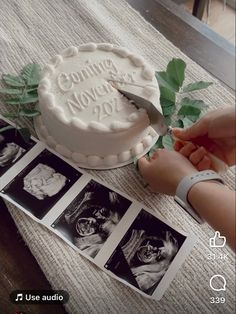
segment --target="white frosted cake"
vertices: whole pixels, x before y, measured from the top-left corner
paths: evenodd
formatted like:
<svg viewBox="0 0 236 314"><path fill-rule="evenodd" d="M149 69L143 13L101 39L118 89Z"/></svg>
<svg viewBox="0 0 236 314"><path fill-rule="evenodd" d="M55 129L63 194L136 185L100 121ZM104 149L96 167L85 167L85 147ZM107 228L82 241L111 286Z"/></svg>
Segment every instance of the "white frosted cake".
<svg viewBox="0 0 236 314"><path fill-rule="evenodd" d="M81 167L100 169L115 168L132 162L134 157L139 157L147 152L156 141L158 136L150 126L148 117L144 109L137 109L133 103L117 91L116 87L121 87L125 84L129 84L133 92L152 101L161 108L159 104L159 90L154 71L145 61L142 57L135 55L125 48L103 43L101 44L90 43L75 47L70 47L54 57L50 61L43 70L43 76L38 87L40 116L35 119L35 127L40 139L64 156L72 160Z"/></svg>

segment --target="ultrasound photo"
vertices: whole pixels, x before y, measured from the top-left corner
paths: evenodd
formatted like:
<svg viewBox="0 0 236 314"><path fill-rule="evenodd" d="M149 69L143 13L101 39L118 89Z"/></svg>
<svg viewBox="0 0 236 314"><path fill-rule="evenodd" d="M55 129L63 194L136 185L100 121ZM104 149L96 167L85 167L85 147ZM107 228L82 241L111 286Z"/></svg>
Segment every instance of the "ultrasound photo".
<svg viewBox="0 0 236 314"><path fill-rule="evenodd" d="M86 254L94 258L100 250L105 242L119 222L130 206L132 202L124 197L93 180L91 180L66 209L57 219L52 225L52 227L59 231L61 234Z"/></svg>
<svg viewBox="0 0 236 314"><path fill-rule="evenodd" d="M1 192L5 194L39 219L42 219L48 212L63 196L80 177L82 174L63 160L57 156L45 149L6 186Z"/></svg>
<svg viewBox="0 0 236 314"><path fill-rule="evenodd" d="M30 142L25 142L21 136L16 130L17 129L5 129L7 130L1 132L0 135L0 177L9 169L26 153L36 144L33 140L28 141ZM0 129L1 129L6 127L10 125L4 121L0 119Z"/></svg>
<svg viewBox="0 0 236 314"><path fill-rule="evenodd" d="M106 268L119 277L134 286L148 295L152 295L161 279L165 274L173 260L186 238L186 237L176 231L154 216L142 209L137 217L113 253L107 262L104 266Z"/></svg>

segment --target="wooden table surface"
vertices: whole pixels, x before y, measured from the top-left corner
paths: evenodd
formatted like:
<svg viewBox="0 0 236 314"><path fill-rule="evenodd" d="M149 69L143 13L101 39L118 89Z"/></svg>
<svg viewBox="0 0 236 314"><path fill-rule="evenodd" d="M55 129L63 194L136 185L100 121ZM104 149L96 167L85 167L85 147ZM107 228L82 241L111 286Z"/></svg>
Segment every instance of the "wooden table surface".
<svg viewBox="0 0 236 314"><path fill-rule="evenodd" d="M177 47L193 60L218 79L230 90L235 90L235 46L209 28L207 25L195 17L178 5L169 0L127 0L128 3L134 8L161 33Z"/></svg>
<svg viewBox="0 0 236 314"><path fill-rule="evenodd" d="M168 0L127 0L127 2L137 10L165 36L187 55L220 80L229 88L235 89L235 72L234 68L235 62L234 47L213 32L201 22L186 12L182 12L177 5ZM27 314L30 313L39 314L58 313L56 314L66 313L63 306L39 305L14 305L9 302L9 295L13 290L20 289L50 289L50 285L38 265L36 261L26 246L18 232L16 227L2 200L0 198L0 209L1 213L0 226L1 235L0 242L0 313L8 314L12 314L18 311L22 311Z"/></svg>

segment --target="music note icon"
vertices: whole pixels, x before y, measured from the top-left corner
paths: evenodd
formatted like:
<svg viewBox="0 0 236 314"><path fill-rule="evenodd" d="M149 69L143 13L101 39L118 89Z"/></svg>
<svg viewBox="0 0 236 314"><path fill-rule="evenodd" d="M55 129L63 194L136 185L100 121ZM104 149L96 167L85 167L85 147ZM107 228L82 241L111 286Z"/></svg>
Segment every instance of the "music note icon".
<svg viewBox="0 0 236 314"><path fill-rule="evenodd" d="M22 293L18 293L16 297L15 301L22 301L23 299L23 294Z"/></svg>

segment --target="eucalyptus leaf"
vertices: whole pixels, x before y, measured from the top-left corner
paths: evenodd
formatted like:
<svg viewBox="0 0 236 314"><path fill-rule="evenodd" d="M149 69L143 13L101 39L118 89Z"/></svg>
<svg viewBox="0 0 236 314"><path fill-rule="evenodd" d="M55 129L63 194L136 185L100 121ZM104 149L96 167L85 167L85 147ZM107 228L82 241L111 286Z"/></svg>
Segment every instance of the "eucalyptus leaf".
<svg viewBox="0 0 236 314"><path fill-rule="evenodd" d="M182 119L183 125L183 127L186 128L191 127L189 126L193 125L193 121L188 118L189 117L185 117Z"/></svg>
<svg viewBox="0 0 236 314"><path fill-rule="evenodd" d="M199 115L188 115L187 118L191 121L193 122L191 123L195 123L200 117L201 115L201 111Z"/></svg>
<svg viewBox="0 0 236 314"><path fill-rule="evenodd" d="M176 106L174 105L170 105L172 106L166 106L162 107L163 115L166 116L172 115L175 111L176 110Z"/></svg>
<svg viewBox="0 0 236 314"><path fill-rule="evenodd" d="M147 155L149 159L151 159L156 150L155 148L151 148L148 152Z"/></svg>
<svg viewBox="0 0 236 314"><path fill-rule="evenodd" d="M0 94L6 96L4 102L10 105L17 105L17 113L8 112L3 114L4 117L10 118L14 120L17 119L15 124L18 124L18 120L22 117L27 117L32 118L38 115L41 115L39 111L34 109L35 106L31 106L38 101L38 95L37 90L40 78L40 68L38 64L33 63L25 66L22 70L20 76L15 76L8 74L4 74L2 77L3 81L10 87L0 89ZM30 138L30 131L26 128L17 128L17 130L21 135L26 142L28 142ZM9 128L15 128L10 126L0 130L2 132ZM30 109L27 108L26 104L30 104ZM14 97L8 97L10 96L16 96Z"/></svg>
<svg viewBox="0 0 236 314"><path fill-rule="evenodd" d="M199 90L204 89L208 87L213 84L212 82L198 81L199 82L192 83L187 85L183 87L182 92L183 93Z"/></svg>
<svg viewBox="0 0 236 314"><path fill-rule="evenodd" d="M160 102L162 109L164 107L175 106L175 102L172 101L164 98L160 97Z"/></svg>
<svg viewBox="0 0 236 314"><path fill-rule="evenodd" d="M166 88L161 86L160 89L160 100L168 101L174 103L175 103L175 92L172 91Z"/></svg>
<svg viewBox="0 0 236 314"><path fill-rule="evenodd" d="M164 87L174 92L175 92L179 91L179 87L176 83L169 75L167 72L156 72L155 74L158 82L159 86Z"/></svg>
<svg viewBox="0 0 236 314"><path fill-rule="evenodd" d="M148 153L148 157L151 158L156 151L157 149L161 149L165 147L163 146L162 142L162 138L164 137L160 136L159 137L157 141L151 148Z"/></svg>
<svg viewBox="0 0 236 314"><path fill-rule="evenodd" d="M28 88L26 89L26 93L37 93L38 85L37 86Z"/></svg>
<svg viewBox="0 0 236 314"><path fill-rule="evenodd" d="M162 145L163 143L164 148L171 150L173 150L173 147L174 141L171 136L167 134L168 135L163 136L162 141Z"/></svg>
<svg viewBox="0 0 236 314"><path fill-rule="evenodd" d="M182 119L177 119L179 120L175 121L174 122L172 125L172 127L184 128L184 124Z"/></svg>
<svg viewBox="0 0 236 314"><path fill-rule="evenodd" d="M185 73L186 63L181 59L179 59L173 58L169 63L167 67L167 72L170 77L175 81L179 88L180 87L181 87L183 83L185 77Z"/></svg>
<svg viewBox="0 0 236 314"><path fill-rule="evenodd" d="M166 124L169 126L172 124L171 116L166 116L165 119Z"/></svg>
<svg viewBox="0 0 236 314"><path fill-rule="evenodd" d="M199 116L201 111L201 109L196 107L186 106L182 106L178 112L178 114L176 115L180 116L184 115L185 116Z"/></svg>
<svg viewBox="0 0 236 314"><path fill-rule="evenodd" d="M155 149L164 148L163 144L162 143L163 136L159 136L158 140L157 141L154 146L155 146Z"/></svg>
<svg viewBox="0 0 236 314"><path fill-rule="evenodd" d="M24 109L23 109L19 111L19 115L22 116L31 117L35 117L41 114L38 110Z"/></svg>
<svg viewBox="0 0 236 314"><path fill-rule="evenodd" d="M196 100L186 97L184 98L183 98L180 104L181 104L181 107L177 114L179 116L183 115L184 116L199 116L201 112L201 109L207 106L202 100Z"/></svg>
<svg viewBox="0 0 236 314"><path fill-rule="evenodd" d="M31 64L26 65L22 70L21 74L24 79L26 80L27 84L27 85L31 86L34 85L38 85L40 80L40 67L39 65L35 63L31 63Z"/></svg>
<svg viewBox="0 0 236 314"><path fill-rule="evenodd" d="M30 136L31 136L30 132L28 128L19 128L18 131L25 142L28 143L30 140Z"/></svg>
<svg viewBox="0 0 236 314"><path fill-rule="evenodd" d="M38 96L36 95L26 95L22 98L18 98L7 100L5 102L6 104L13 105L17 105L33 103L38 101Z"/></svg>
<svg viewBox="0 0 236 314"><path fill-rule="evenodd" d="M189 97L184 97L181 102L182 104L186 105L190 105L194 107L197 107L203 109L201 108L207 107L207 106L204 102L203 100L193 99L187 98Z"/></svg>
<svg viewBox="0 0 236 314"><path fill-rule="evenodd" d="M18 115L15 113L3 113L2 115L7 118L16 119L18 118Z"/></svg>
<svg viewBox="0 0 236 314"><path fill-rule="evenodd" d="M5 89L0 89L0 94L7 95L21 95L23 91L21 87L21 89L13 88L3 88Z"/></svg>
<svg viewBox="0 0 236 314"><path fill-rule="evenodd" d="M4 100L5 105L6 104L13 105L20 105L21 103L19 98L13 98L15 99Z"/></svg>
<svg viewBox="0 0 236 314"><path fill-rule="evenodd" d="M10 86L17 87L25 87L25 82L23 78L19 76L15 76L8 74L3 74L3 76L2 77L5 83Z"/></svg>
<svg viewBox="0 0 236 314"><path fill-rule="evenodd" d="M172 121L172 117L176 110L177 103L176 105L176 96L183 84L185 78L185 74L186 64L183 60L174 58L169 63L166 71L157 72L155 73L158 83L160 91L160 102L165 120L166 124L175 127L185 128L190 126L194 123L201 117L203 113L203 109L208 106L201 100L197 100L191 99L187 97L183 98L180 102L180 108L177 114L179 119L173 123ZM173 139L168 135L164 136L160 136L157 142L151 149L147 155L151 158L154 153L158 148L164 148L173 149ZM198 81L187 85L182 88L181 93L190 92L196 90L200 90L206 88L212 84L211 82Z"/></svg>
<svg viewBox="0 0 236 314"><path fill-rule="evenodd" d="M14 127L10 125L6 126L0 129L0 133L4 133L2 132L12 129L14 129Z"/></svg>

